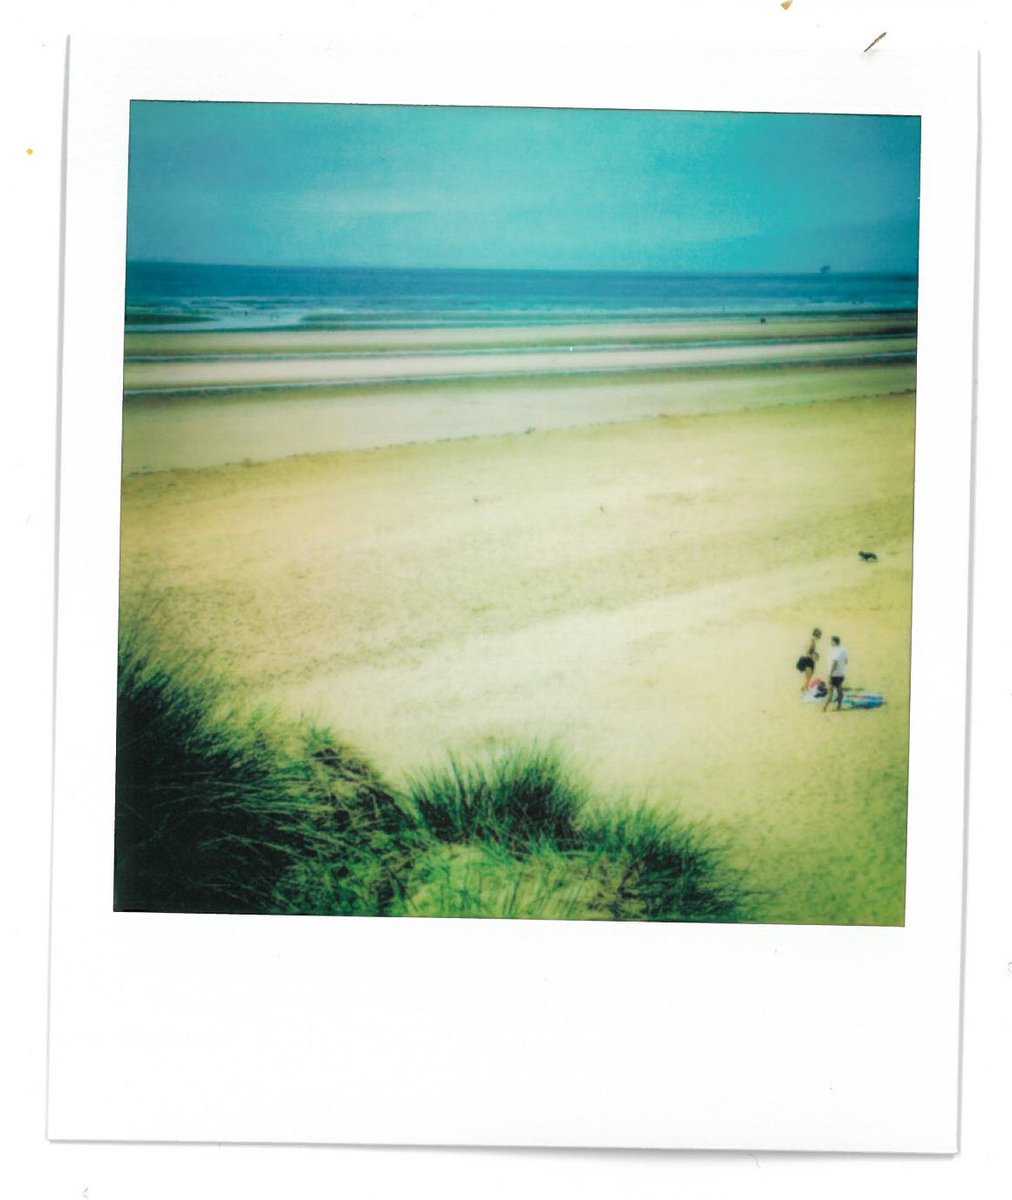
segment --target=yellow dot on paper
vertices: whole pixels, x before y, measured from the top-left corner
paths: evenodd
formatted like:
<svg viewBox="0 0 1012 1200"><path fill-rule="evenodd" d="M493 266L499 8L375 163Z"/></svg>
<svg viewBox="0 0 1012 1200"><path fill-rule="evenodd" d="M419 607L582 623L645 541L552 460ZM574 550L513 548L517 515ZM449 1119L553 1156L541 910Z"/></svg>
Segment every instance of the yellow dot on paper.
<svg viewBox="0 0 1012 1200"><path fill-rule="evenodd" d="M33 149L31 148L27 148L26 152L29 156L33 154Z"/></svg>

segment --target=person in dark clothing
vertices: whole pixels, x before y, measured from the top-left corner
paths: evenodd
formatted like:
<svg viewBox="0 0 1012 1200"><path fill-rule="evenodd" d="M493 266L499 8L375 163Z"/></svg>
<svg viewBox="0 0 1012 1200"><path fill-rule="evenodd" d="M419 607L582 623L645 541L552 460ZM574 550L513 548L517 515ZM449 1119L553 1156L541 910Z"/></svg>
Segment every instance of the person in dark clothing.
<svg viewBox="0 0 1012 1200"><path fill-rule="evenodd" d="M814 628L807 648L797 661L796 668L803 676L801 690L802 694L807 690L812 678L816 662L819 657L817 647L818 642L821 637L821 630Z"/></svg>

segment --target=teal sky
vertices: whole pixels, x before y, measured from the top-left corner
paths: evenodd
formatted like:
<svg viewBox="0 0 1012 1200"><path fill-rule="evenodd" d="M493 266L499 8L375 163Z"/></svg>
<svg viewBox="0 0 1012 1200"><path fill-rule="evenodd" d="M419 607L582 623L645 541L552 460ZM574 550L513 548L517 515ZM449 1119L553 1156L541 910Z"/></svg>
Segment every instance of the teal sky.
<svg viewBox="0 0 1012 1200"><path fill-rule="evenodd" d="M915 117L134 101L131 107L128 233L130 259L273 265L519 268L745 272L807 272L829 263L835 271L916 272L920 121Z"/></svg>

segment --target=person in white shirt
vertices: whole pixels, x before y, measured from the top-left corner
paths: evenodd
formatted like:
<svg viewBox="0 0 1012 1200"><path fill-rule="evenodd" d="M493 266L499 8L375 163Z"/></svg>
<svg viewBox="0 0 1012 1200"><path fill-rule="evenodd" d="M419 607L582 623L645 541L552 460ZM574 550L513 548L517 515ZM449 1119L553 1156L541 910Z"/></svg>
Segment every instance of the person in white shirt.
<svg viewBox="0 0 1012 1200"><path fill-rule="evenodd" d="M834 693L836 698L838 712L842 706L844 680L846 672L848 652L838 636L832 636L831 641L832 647L829 663L829 679L830 687L824 707L824 712L828 709L834 698Z"/></svg>

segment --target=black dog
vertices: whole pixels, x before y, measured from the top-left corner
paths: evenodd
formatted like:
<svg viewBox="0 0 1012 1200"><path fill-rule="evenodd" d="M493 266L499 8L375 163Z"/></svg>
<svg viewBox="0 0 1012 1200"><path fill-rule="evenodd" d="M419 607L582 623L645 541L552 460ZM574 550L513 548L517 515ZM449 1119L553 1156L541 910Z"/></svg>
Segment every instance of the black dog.
<svg viewBox="0 0 1012 1200"><path fill-rule="evenodd" d="M864 551L859 551L858 554L861 559L866 562L878 562L877 556L874 552Z"/></svg>

